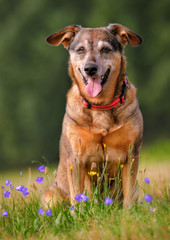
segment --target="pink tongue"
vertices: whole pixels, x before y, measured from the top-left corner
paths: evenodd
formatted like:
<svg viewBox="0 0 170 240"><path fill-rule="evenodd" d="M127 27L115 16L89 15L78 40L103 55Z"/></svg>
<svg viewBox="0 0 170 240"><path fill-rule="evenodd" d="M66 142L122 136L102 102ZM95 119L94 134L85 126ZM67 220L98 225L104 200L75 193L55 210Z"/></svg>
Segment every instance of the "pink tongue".
<svg viewBox="0 0 170 240"><path fill-rule="evenodd" d="M89 78L88 77L87 82L88 82L86 87L85 89L87 93L90 97L96 97L102 90L101 82L101 78L95 78L97 79Z"/></svg>

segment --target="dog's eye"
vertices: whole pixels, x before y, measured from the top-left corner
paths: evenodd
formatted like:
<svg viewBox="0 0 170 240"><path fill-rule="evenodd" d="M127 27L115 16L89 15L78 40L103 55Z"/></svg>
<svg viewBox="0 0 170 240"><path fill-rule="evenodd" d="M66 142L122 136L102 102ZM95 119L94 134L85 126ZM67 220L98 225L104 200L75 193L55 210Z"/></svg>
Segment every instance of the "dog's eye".
<svg viewBox="0 0 170 240"><path fill-rule="evenodd" d="M110 48L105 46L106 47L104 47L99 51L102 53L108 53L112 50Z"/></svg>
<svg viewBox="0 0 170 240"><path fill-rule="evenodd" d="M77 49L76 52L81 53L85 50L84 47L81 47Z"/></svg>

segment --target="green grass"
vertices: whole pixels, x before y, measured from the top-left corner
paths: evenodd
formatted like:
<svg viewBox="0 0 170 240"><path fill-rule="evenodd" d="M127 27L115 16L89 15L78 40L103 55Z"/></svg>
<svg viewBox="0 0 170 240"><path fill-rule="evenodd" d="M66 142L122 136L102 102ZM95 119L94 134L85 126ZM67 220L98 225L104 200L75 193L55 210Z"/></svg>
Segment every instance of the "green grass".
<svg viewBox="0 0 170 240"><path fill-rule="evenodd" d="M0 182L0 186L5 186L6 191L10 188L4 185L5 179L10 179L15 188L18 185L23 184L28 187L30 194L22 198L21 193L13 189L9 198L3 198L3 189L1 189L0 200L0 239L83 239L114 239L112 240L129 239L136 240L141 239L146 240L155 239L170 239L170 212L169 210L170 190L168 185L170 178L169 172L170 168L169 159L167 154L168 149L162 143L162 148L167 150L166 152L159 151L156 144L155 152L153 146L143 150L141 160L138 177L140 189L140 201L142 200L144 204L136 203L131 210L123 210L121 205L116 202L110 205L105 206L102 198L97 202L95 198L87 200L86 202L80 202L75 206L75 210L70 210L69 205L65 203L58 203L51 209L52 215L47 217L45 213L42 215L38 215L38 210L41 206L40 197L42 192L53 178L53 169L51 168L48 176L43 173L39 174L36 169L32 170L24 171L21 178L19 171L1 173ZM154 200L150 203L144 202L144 194L151 194ZM36 184L36 177L41 175L44 176L44 184ZM144 183L144 177L150 177L150 184ZM5 209L8 213L8 217L1 217ZM142 160L143 156L147 159ZM163 163L160 158L164 159ZM155 163L153 160L155 157Z"/></svg>

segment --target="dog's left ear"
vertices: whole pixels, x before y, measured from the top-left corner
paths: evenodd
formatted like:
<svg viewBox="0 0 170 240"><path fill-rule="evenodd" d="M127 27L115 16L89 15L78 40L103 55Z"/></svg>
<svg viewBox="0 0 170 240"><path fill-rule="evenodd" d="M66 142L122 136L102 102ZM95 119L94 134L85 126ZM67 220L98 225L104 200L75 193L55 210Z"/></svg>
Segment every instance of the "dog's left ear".
<svg viewBox="0 0 170 240"><path fill-rule="evenodd" d="M72 42L77 32L80 30L81 26L75 25L70 25L72 26L68 26L56 33L52 34L46 38L46 42L52 45L57 46L61 44L63 44L66 49L68 49L69 44Z"/></svg>
<svg viewBox="0 0 170 240"><path fill-rule="evenodd" d="M141 37L130 29L120 24L109 24L107 28L117 39L122 45L123 47L128 43L132 46L137 46L141 45L143 41Z"/></svg>

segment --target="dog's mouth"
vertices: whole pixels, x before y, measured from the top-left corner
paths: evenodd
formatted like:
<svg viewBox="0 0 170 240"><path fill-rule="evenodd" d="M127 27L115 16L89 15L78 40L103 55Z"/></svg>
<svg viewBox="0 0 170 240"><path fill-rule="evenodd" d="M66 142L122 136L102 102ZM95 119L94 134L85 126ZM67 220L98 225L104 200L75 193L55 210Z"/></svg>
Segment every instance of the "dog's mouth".
<svg viewBox="0 0 170 240"><path fill-rule="evenodd" d="M94 77L89 77L85 78L82 74L80 68L79 70L82 76L84 84L85 84L85 90L88 95L88 96L92 97L96 97L102 92L103 88L103 86L107 81L109 77L110 73L110 68L108 68L104 75L103 75L100 77L92 78Z"/></svg>

